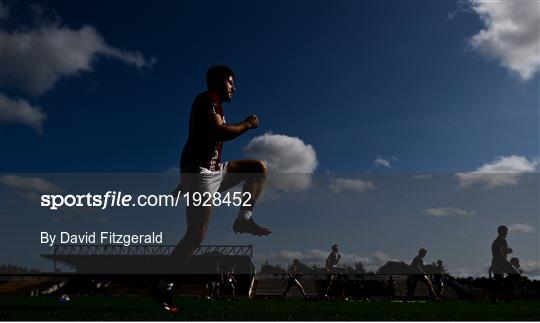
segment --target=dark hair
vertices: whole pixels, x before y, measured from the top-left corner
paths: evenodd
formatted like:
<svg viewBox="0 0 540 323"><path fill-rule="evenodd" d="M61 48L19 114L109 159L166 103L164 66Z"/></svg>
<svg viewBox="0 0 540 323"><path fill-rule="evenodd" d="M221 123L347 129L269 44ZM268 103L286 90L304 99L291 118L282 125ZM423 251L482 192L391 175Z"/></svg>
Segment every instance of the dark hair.
<svg viewBox="0 0 540 323"><path fill-rule="evenodd" d="M206 77L207 89L212 90L220 89L223 85L224 80L230 76L234 78L234 74L232 70L228 66L222 65L217 65L209 67L207 71Z"/></svg>
<svg viewBox="0 0 540 323"><path fill-rule="evenodd" d="M497 229L497 231L499 234L503 232L507 232L508 231L508 227L507 227L504 225L500 225Z"/></svg>

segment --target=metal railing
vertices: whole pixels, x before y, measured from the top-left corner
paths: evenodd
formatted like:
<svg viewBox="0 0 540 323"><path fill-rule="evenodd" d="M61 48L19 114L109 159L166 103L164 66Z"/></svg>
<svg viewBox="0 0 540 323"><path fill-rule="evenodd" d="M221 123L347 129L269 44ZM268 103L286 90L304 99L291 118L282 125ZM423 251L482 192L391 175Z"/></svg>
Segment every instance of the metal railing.
<svg viewBox="0 0 540 323"><path fill-rule="evenodd" d="M199 256L208 255L213 255L236 256L248 256L253 257L253 245L212 245L204 246L200 245L196 250L194 255L201 255Z"/></svg>
<svg viewBox="0 0 540 323"><path fill-rule="evenodd" d="M54 245L53 253L47 256L166 256L171 254L175 246L173 245L132 245L128 246L116 245ZM253 245L200 245L195 251L195 255L201 256L210 255L237 256L253 256Z"/></svg>

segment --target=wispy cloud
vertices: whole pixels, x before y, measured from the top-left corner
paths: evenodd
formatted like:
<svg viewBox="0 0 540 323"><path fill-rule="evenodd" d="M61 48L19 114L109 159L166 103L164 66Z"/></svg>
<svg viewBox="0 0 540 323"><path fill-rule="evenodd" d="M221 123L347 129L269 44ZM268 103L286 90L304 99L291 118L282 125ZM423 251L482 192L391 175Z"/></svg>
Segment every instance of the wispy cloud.
<svg viewBox="0 0 540 323"><path fill-rule="evenodd" d="M479 167L473 172L456 173L457 178L459 179L461 187L467 187L477 183L482 184L489 188L512 185L517 185L522 174L535 172L538 165L538 160L529 160L525 157L513 155L508 156L498 157L492 162Z"/></svg>
<svg viewBox="0 0 540 323"><path fill-rule="evenodd" d="M331 191L335 193L346 192L362 193L375 188L374 184L370 181L364 181L359 179L349 178L332 178L329 187Z"/></svg>
<svg viewBox="0 0 540 323"><path fill-rule="evenodd" d="M514 224L510 224L509 229L510 232L516 234L526 234L530 233L535 232L535 227L529 224L512 223Z"/></svg>
<svg viewBox="0 0 540 323"><path fill-rule="evenodd" d="M46 115L42 111L40 107L35 107L31 105L26 101L21 99L11 99L0 93L0 122L11 123L20 123L29 126L41 135L43 132L43 124L46 119Z"/></svg>
<svg viewBox="0 0 540 323"><path fill-rule="evenodd" d="M530 275L536 275L536 276L540 275L540 261L536 260L520 260L521 269L522 269L525 274Z"/></svg>
<svg viewBox="0 0 540 323"><path fill-rule="evenodd" d="M438 218L438 217L453 216L471 216L476 214L476 212L474 211L468 211L455 207L443 206L445 207L432 208L428 208L423 210L423 212L427 215Z"/></svg>
<svg viewBox="0 0 540 323"><path fill-rule="evenodd" d="M377 166L381 166L385 167L390 168L392 167L391 163L389 159L386 159L380 156L379 156L374 160L374 164Z"/></svg>
<svg viewBox="0 0 540 323"><path fill-rule="evenodd" d="M432 175L428 173L429 174L418 174L413 176L413 179L420 180L427 180L431 178L432 176Z"/></svg>
<svg viewBox="0 0 540 323"><path fill-rule="evenodd" d="M47 9L35 4L26 6L26 20L17 20L15 15L10 15L10 7L0 0L0 20L8 19L15 26L9 30L0 25L0 85L7 85L15 87L32 96L38 96L53 88L60 79L92 71L94 63L101 57L113 58L131 66L140 68L153 66L157 59L145 57L138 51L128 51L109 45L102 36L94 27L87 25L77 28L71 28L61 23L58 15L54 14L49 20L44 13ZM0 122L25 124L33 128L39 133L43 134L43 124L47 115L38 107L33 106L23 99L11 99L0 93Z"/></svg>
<svg viewBox="0 0 540 323"><path fill-rule="evenodd" d="M59 192L60 188L56 185L50 182L38 177L23 177L15 175L5 175L0 177L0 184L8 187L26 190L44 193L48 193Z"/></svg>
<svg viewBox="0 0 540 323"><path fill-rule="evenodd" d="M60 78L79 74L79 73L92 71L92 63L100 56L114 58L128 64L140 68L154 65L155 60L145 58L141 53L125 51L108 45L93 26L83 26L79 30L57 25L46 25L34 30L17 30L10 32L0 30L0 83L18 86L28 94L35 96L40 95L52 88Z"/></svg>

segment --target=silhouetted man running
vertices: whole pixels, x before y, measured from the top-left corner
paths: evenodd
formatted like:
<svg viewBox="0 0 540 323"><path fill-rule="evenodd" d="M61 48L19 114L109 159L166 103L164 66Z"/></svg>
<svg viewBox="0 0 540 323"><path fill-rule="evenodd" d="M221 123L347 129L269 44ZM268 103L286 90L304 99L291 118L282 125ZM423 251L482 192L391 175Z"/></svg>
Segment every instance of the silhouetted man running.
<svg viewBox="0 0 540 323"><path fill-rule="evenodd" d="M249 130L259 127L258 118L254 115L248 116L244 121L234 124L226 124L222 103L231 101L235 92L234 75L231 69L225 66L212 66L207 72L207 90L196 97L191 109L189 125L189 135L183 150L180 165L182 180L172 195L188 192L210 193L223 192L243 182L242 205L233 226L234 233L247 233L258 236L263 236L272 233L269 229L257 225L252 218L253 207L261 192L267 173L266 165L262 161L256 160L236 160L222 163L222 150L223 142L234 139ZM207 232L212 206L194 206L192 202L186 209L187 228L183 237L174 250L172 255L182 263L187 263L197 247L202 243Z"/></svg>
<svg viewBox="0 0 540 323"><path fill-rule="evenodd" d="M331 246L332 250L326 260L325 269L328 274L327 277L327 285L324 296L325 299L329 299L329 294L331 289L334 284L336 273L340 281L338 284L340 291L342 295L345 300L347 299L344 288L343 284L344 274L344 268L337 265L342 256L339 253L339 248L337 244Z"/></svg>
<svg viewBox="0 0 540 323"><path fill-rule="evenodd" d="M234 139L249 130L260 127L258 119L255 115L248 116L244 121L234 124L227 124L225 118L222 104L231 101L235 91L234 73L225 65L210 67L207 72L206 81L208 90L198 95L193 102L190 113L188 138L181 155L180 167L181 173L181 181L171 194L175 196L179 194L190 193L190 200L186 207L186 217L187 227L184 235L173 251L171 255L175 265L186 265L197 248L203 241L207 231L212 209L212 206L198 205L193 197L194 193L200 194L201 201L205 201L207 196L211 197L209 201L213 201L214 193L226 191L243 182L243 188L241 196L241 207L233 225L233 231L237 233L247 233L258 236L265 236L272 232L268 229L260 226L255 223L252 217L253 208L260 194L267 175L267 166L260 160L236 160L222 163L222 150L223 142ZM171 281L163 280L166 286L171 285Z"/></svg>
<svg viewBox="0 0 540 323"><path fill-rule="evenodd" d="M494 275L494 283L492 288L492 292L490 296L492 302L497 302L497 293L501 287L504 276L504 274L510 274L520 275L519 270L514 267L507 259L507 255L514 251L508 247L506 239L508 232L508 227L501 225L497 228L498 235L491 245L492 256L492 260L490 268Z"/></svg>
<svg viewBox="0 0 540 323"><path fill-rule="evenodd" d="M407 279L407 293L406 300L411 300L414 295L414 292L419 281L423 283L427 286L429 292L430 298L438 300L434 291L433 286L427 275L425 271L423 259L427 253L427 249L422 248L418 250L418 254L413 260L410 265L411 271L411 275Z"/></svg>

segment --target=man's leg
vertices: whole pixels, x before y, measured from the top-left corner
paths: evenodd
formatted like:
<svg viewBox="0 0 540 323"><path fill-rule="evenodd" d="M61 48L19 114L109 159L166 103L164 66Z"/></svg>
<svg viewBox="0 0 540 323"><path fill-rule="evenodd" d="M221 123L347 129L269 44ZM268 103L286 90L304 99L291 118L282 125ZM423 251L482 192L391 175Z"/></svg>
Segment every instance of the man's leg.
<svg viewBox="0 0 540 323"><path fill-rule="evenodd" d="M443 294L444 286L442 282L438 282L435 289L436 295L439 299L442 299Z"/></svg>
<svg viewBox="0 0 540 323"><path fill-rule="evenodd" d="M433 284L431 282L427 275L422 275L421 279L420 280L427 286L430 298L435 299L435 300L438 299L434 290Z"/></svg>
<svg viewBox="0 0 540 323"><path fill-rule="evenodd" d="M186 217L187 227L184 235L171 254L171 259L173 263L173 267L186 265L197 248L203 240L207 231L209 221L211 213L211 207L195 207L191 206L186 208ZM172 291L174 284L170 278L161 278L158 283L158 298L163 308L169 312L177 312L178 310L172 303L173 299L172 295ZM178 273L178 271L174 269L174 273Z"/></svg>
<svg viewBox="0 0 540 323"><path fill-rule="evenodd" d="M234 282L231 282L229 286L231 290L231 294L233 301L235 298L235 286Z"/></svg>
<svg viewBox="0 0 540 323"><path fill-rule="evenodd" d="M346 289L345 291L346 283L346 278L345 274L340 274L338 277L338 281L339 289L341 293L341 295L345 301L348 301L348 299L346 295Z"/></svg>
<svg viewBox="0 0 540 323"><path fill-rule="evenodd" d="M284 300L285 298L285 297L293 285L291 282L290 278L287 285L287 286L284 292L280 298L280 300Z"/></svg>
<svg viewBox="0 0 540 323"><path fill-rule="evenodd" d="M305 300L306 298L307 300L307 296L304 289L302 284L297 280L299 279L295 279L294 281L294 285L300 290L301 294Z"/></svg>
<svg viewBox="0 0 540 323"><path fill-rule="evenodd" d="M267 167L262 161L254 160L239 160L228 162L225 176L219 190L221 192L226 191L244 181L242 192L242 203L237 218L234 223L233 230L240 233L250 233L254 235L267 235L272 232L268 229L257 225L251 217L255 205L262 191L267 174Z"/></svg>
<svg viewBox="0 0 540 323"><path fill-rule="evenodd" d="M491 287L490 300L493 304L498 302L498 297L501 289L503 278L503 274L500 273L496 271L494 271L492 283Z"/></svg>
<svg viewBox="0 0 540 323"><path fill-rule="evenodd" d="M211 207L191 206L186 208L186 217L187 227L184 235L171 254L174 262L179 265L183 265L187 264L197 248L203 241L207 231L212 209Z"/></svg>
<svg viewBox="0 0 540 323"><path fill-rule="evenodd" d="M333 284L334 279L334 275L333 274L329 274L327 277L327 284L326 289L324 295L325 298L328 298Z"/></svg>
<svg viewBox="0 0 540 323"><path fill-rule="evenodd" d="M407 280L407 288L408 286L406 300L412 300L416 287L418 280L416 276L417 275L411 275Z"/></svg>

